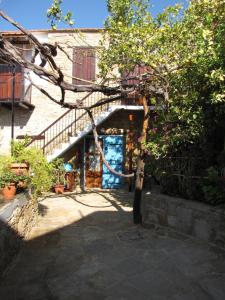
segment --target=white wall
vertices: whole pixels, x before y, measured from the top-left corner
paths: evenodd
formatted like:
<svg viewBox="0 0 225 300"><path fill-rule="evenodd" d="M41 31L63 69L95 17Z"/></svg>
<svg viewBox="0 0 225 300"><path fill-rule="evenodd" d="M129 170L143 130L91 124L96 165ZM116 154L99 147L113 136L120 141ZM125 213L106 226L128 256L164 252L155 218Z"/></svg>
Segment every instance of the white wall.
<svg viewBox="0 0 225 300"><path fill-rule="evenodd" d="M21 108L15 108L15 136L28 134L29 135L37 135L65 112L66 110L61 107L50 100L40 92L36 88L32 87L32 103L35 107L33 111L28 111ZM79 33L55 32L50 33L46 32L47 33L35 33L35 36L42 42L49 42L54 44L55 42L69 46L67 50L72 59L73 47L76 46L85 46L90 45L96 47L99 45L99 40L101 36L100 32L83 33L81 37ZM10 149L11 131L11 111L0 106L0 154L9 153ZM30 75L33 81L48 91L53 96L60 98L60 89L48 83L31 72ZM72 77L72 62L69 61L63 53L59 52L57 57L57 61L65 74ZM67 101L73 101L78 99L79 95L74 96L74 93L67 93ZM67 77L68 82L72 82L72 78ZM41 59L37 57L37 63Z"/></svg>

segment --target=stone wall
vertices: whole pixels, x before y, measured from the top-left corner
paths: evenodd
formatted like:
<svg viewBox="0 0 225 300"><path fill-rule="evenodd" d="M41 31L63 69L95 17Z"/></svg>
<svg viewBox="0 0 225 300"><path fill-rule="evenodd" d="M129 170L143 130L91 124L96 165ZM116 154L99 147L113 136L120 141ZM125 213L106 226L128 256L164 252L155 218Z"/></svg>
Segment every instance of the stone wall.
<svg viewBox="0 0 225 300"><path fill-rule="evenodd" d="M153 193L151 194L146 194L143 203L143 224L146 226L166 226L174 230L217 245L218 246L225 248L225 207L214 207L198 202L194 202L190 200L186 200L181 198L177 198L157 193Z"/></svg>
<svg viewBox="0 0 225 300"><path fill-rule="evenodd" d="M28 110L16 107L15 110L15 137L18 135L37 135L51 124L67 110L56 104L34 87L32 87L31 103L36 107L32 110ZM87 30L80 33L60 30L56 32L48 31L37 33L35 33L36 37L42 42L49 42L53 44L57 43L69 47L65 49L72 60L73 56L73 47L78 46L87 46L98 47L101 36L101 32L97 30ZM11 110L0 106L0 154L8 154L10 151L11 129ZM62 69L66 76L65 81L72 83L72 61L69 60L66 55L59 51L57 56L56 61ZM31 72L31 78L37 85L48 91L51 95L57 99L60 99L61 94L59 88L40 78ZM70 92L66 92L66 101L72 102L80 97L84 97L86 93L83 93L74 97L74 93ZM84 111L78 110L77 116ZM96 68L96 73L98 74L98 68ZM37 57L36 62L40 59ZM98 59L97 57L96 63L98 63Z"/></svg>
<svg viewBox="0 0 225 300"><path fill-rule="evenodd" d="M0 208L0 276L7 267L11 261L13 257L18 251L21 245L26 238L34 224L35 224L38 213L38 208L37 201L30 199L28 195L20 194L15 200L8 203L4 205Z"/></svg>

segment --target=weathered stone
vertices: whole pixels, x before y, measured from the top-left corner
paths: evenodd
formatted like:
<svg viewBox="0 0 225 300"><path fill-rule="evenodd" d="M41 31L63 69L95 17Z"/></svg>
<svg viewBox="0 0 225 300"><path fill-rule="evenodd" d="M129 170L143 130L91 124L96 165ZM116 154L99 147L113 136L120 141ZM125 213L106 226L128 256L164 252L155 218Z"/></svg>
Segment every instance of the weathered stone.
<svg viewBox="0 0 225 300"><path fill-rule="evenodd" d="M171 197L166 195L156 194L148 195L147 200L144 198L146 202L143 223L152 223L165 226L168 226L179 232L193 236L199 239L220 245L222 248L225 243L225 227L224 206L211 208L212 207L203 203L200 203L180 198ZM157 202L157 207L160 201L160 209L155 208Z"/></svg>
<svg viewBox="0 0 225 300"><path fill-rule="evenodd" d="M187 234L191 234L192 228L192 221L193 223L192 216L192 210L190 208L180 207L182 206L178 207L177 208L177 227L180 228L180 231Z"/></svg>
<svg viewBox="0 0 225 300"><path fill-rule="evenodd" d="M158 212L157 215L159 224L163 226L167 226L168 225L168 221L166 212L162 210Z"/></svg>
<svg viewBox="0 0 225 300"><path fill-rule="evenodd" d="M159 220L158 214L160 213L155 214L157 213L153 213L149 215L149 221L150 223L154 223L158 224Z"/></svg>
<svg viewBox="0 0 225 300"><path fill-rule="evenodd" d="M26 237L35 223L37 215L37 202L31 199L27 199L26 195L19 195L18 198L2 207L0 211L0 275L10 262L12 258L18 251L22 243L22 238L26 238Z"/></svg>
<svg viewBox="0 0 225 300"><path fill-rule="evenodd" d="M208 241L209 241L210 237L210 229L207 221L203 220L195 220L194 225L194 234L197 238L202 239Z"/></svg>
<svg viewBox="0 0 225 300"><path fill-rule="evenodd" d="M47 299L68 300L80 299L87 300L113 300L117 299L142 300L153 299L164 300L169 298L174 299L196 300L203 299L225 299L224 283L225 263L224 265L225 251L211 246L204 242L200 242L161 226L154 230L148 230L140 226L132 225L132 207L125 205L128 194L117 191L103 194L94 192L63 197L47 198L40 203L47 208L45 214L39 216L37 224L35 225L21 251L0 284L0 299L8 300L15 299L43 300ZM159 213L159 209L152 210Z"/></svg>
<svg viewBox="0 0 225 300"><path fill-rule="evenodd" d="M176 227L177 221L176 217L172 215L173 216L168 215L168 226L171 227Z"/></svg>
<svg viewBox="0 0 225 300"><path fill-rule="evenodd" d="M168 215L175 216L176 216L176 212L178 204L179 203L175 203L174 201L168 201L167 212L168 210Z"/></svg>
<svg viewBox="0 0 225 300"><path fill-rule="evenodd" d="M60 117L67 109L56 104L46 96L33 86L31 90L31 103L36 107L32 111L17 107L14 109L16 110L15 117L15 127L14 125L15 136L22 135L34 135L38 134ZM47 31L38 33L38 38L40 42L55 44L56 43L66 45L73 45L73 47L67 47L67 53L69 57L73 57L73 51L74 47L86 47L88 43L92 47L98 47L102 34L100 30L85 30L82 34L82 38L80 38L80 33L76 32L72 32L68 33L64 31L56 33ZM11 124L9 121L11 117L11 113L9 109L1 106L0 115L0 154L5 154L10 152L11 130ZM57 64L60 68L65 76L68 76L67 81L72 76L73 70L73 63L63 52L58 51L56 60ZM47 91L56 98L60 97L60 89L44 80L32 75L31 73L32 80ZM66 92L66 102L74 102L74 92ZM96 58L96 80L102 81L97 76L99 72L98 63L98 56ZM76 98L83 98L82 94L76 94ZM81 109L77 113L77 117L82 113ZM25 85L27 85L28 81L25 81ZM123 122L122 118L119 122Z"/></svg>
<svg viewBox="0 0 225 300"><path fill-rule="evenodd" d="M160 199L156 198L154 198L154 195L151 200L152 206L155 208L160 208Z"/></svg>

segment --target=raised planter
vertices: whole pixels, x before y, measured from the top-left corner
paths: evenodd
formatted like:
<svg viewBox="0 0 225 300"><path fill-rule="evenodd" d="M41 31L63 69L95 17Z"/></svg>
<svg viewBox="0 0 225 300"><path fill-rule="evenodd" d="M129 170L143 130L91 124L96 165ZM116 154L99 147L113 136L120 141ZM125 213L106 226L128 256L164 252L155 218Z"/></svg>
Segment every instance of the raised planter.
<svg viewBox="0 0 225 300"><path fill-rule="evenodd" d="M176 231L192 236L198 239L213 243L225 249L225 209L224 205L213 207L204 203L173 197L158 193L152 193L144 195L143 204L143 226L165 226Z"/></svg>
<svg viewBox="0 0 225 300"><path fill-rule="evenodd" d="M11 165L11 169L14 174L19 175L27 175L28 173L29 167L27 163L12 163Z"/></svg>
<svg viewBox="0 0 225 300"><path fill-rule="evenodd" d="M24 241L28 236L30 231L36 222L38 214L38 203L35 199L31 199L28 193L22 193L18 195L17 194L14 200L7 203L1 204L0 209L0 277L5 269L8 267L13 257L19 250Z"/></svg>

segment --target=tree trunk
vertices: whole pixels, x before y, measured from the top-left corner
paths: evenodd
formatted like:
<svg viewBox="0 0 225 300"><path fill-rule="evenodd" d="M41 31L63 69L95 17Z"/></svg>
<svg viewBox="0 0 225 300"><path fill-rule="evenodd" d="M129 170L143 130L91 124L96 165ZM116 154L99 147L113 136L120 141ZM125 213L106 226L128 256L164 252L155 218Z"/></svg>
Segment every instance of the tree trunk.
<svg viewBox="0 0 225 300"><path fill-rule="evenodd" d="M136 171L135 190L134 194L133 211L133 218L134 224L141 224L142 222L141 206L142 196L143 183L144 179L145 156L145 152L144 145L146 141L149 118L149 114L148 113L149 111L147 102L146 97L143 97L143 101L144 115L142 129L141 135L138 141L138 145L139 151L137 159L137 167Z"/></svg>

